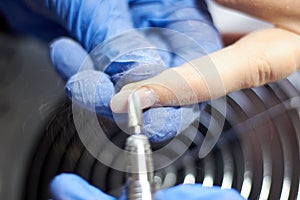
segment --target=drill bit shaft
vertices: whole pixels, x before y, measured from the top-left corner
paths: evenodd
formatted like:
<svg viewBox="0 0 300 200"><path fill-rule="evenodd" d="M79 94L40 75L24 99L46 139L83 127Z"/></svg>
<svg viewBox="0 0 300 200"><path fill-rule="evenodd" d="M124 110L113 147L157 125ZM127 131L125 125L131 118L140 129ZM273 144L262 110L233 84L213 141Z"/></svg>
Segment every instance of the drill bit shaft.
<svg viewBox="0 0 300 200"><path fill-rule="evenodd" d="M128 126L133 132L133 134L139 134L141 133L142 119L142 112L140 100L139 96L134 92L129 96L128 101Z"/></svg>

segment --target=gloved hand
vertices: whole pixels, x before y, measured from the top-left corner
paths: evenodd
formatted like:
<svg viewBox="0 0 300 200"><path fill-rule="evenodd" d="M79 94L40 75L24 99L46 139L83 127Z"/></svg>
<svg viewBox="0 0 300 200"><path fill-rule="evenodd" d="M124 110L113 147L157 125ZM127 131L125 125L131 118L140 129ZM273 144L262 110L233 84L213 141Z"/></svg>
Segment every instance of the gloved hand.
<svg viewBox="0 0 300 200"><path fill-rule="evenodd" d="M101 43L136 27L145 27L152 26L168 28L188 35L203 47L204 51L200 53L204 54L217 49L221 46L217 32L214 28L203 1L196 1L202 6L197 6L194 0L178 1L163 0L159 1L138 0L129 2L130 9L127 1L114 0L108 1L91 0L87 1L81 0L77 1L67 0L32 0L36 3L35 7L43 7L47 9L47 13L55 18L80 44L70 39L61 39L54 42L51 46L51 59L59 74L67 81L66 88L67 96L77 103L89 109L94 110L100 115L112 118L112 114L109 104L117 86L117 90L126 84L152 77L165 69L163 60L155 51L150 49L134 51L112 60L117 50L126 48L128 38L133 47L152 47L139 32L132 32L131 38L126 37L117 44L104 48L106 52L101 48L93 51L94 55L88 57L88 53ZM199 110L193 106L178 107L152 108L144 113L144 133L153 141L159 141L172 137L190 125L199 115ZM199 52L193 53L185 43L168 38L164 38L159 40L163 43L168 40L172 49L190 53L189 57L199 57ZM180 64L183 60L171 54L162 54L167 66L174 66ZM105 53L106 60L115 61L104 69L102 65L97 58ZM78 72L80 67L85 59L85 70Z"/></svg>
<svg viewBox="0 0 300 200"><path fill-rule="evenodd" d="M116 0L112 1L100 1L96 0L82 1L59 0L57 1L49 1L47 7L61 22L78 41L83 45L84 49L74 41L64 39L58 40L51 45L51 58L58 72L68 81L66 85L67 96L76 102L84 106L93 110L94 103L97 114L112 117L111 111L109 106L110 98L114 95L115 91L114 86L121 87L126 84L148 78L153 76L165 69L164 63L159 56L154 50L142 50L136 51L118 58L110 65L105 69L98 66L103 63L98 63L93 56L89 57L90 60L86 62L89 69L81 72L77 72L87 54L86 50L89 52L102 42L108 40L125 32L135 27L143 27L154 26L173 29L182 33L186 33L191 37L208 52L218 49L221 47L217 32L213 26L203 2L200 2L200 12L194 0L178 1L174 2L169 0L159 1L131 1L128 9L128 2ZM153 141L160 141L171 137L187 127L199 116L199 110L192 106L186 106L184 107L177 107L153 108L144 112L144 121L143 132ZM147 47L151 46L142 35L136 32L130 41L134 43L133 47L138 46ZM164 57L168 66L173 66L179 64L181 60L176 56L170 54ZM96 54L104 54L109 58L119 46L110 46L106 52L100 52L95 51ZM194 51L185 47L183 42L178 42L179 45L175 45L173 40L173 49L180 49L190 52ZM126 49L127 41L117 43ZM193 57L199 57L198 53ZM131 9L131 16L128 10ZM162 43L166 42L161 39Z"/></svg>
<svg viewBox="0 0 300 200"><path fill-rule="evenodd" d="M94 200L98 199L105 200L112 200L117 199L111 196L104 193L95 187L89 184L88 182L74 174L62 174L55 177L51 183L50 186L51 197L55 200L68 200L66 199L75 200ZM209 199L218 200L218 199L223 200L241 200L243 199L238 192L232 189L222 189L219 187L204 187L200 184L190 184L188 185L180 185L169 188L164 190L158 191L155 195L155 200L163 200L168 199L177 200L183 199L194 200L205 200Z"/></svg>

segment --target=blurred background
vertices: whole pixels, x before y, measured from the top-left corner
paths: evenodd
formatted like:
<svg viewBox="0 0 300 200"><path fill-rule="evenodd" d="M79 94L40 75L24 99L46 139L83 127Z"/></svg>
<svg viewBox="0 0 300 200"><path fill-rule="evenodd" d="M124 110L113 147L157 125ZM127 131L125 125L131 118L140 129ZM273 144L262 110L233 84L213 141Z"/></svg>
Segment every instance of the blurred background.
<svg viewBox="0 0 300 200"><path fill-rule="evenodd" d="M201 116L200 120L183 132L169 149L169 154L176 155L181 149L188 149L176 162L169 166L156 172L155 178L163 189L183 182L187 183L200 182L207 186L218 185L224 188L236 188L245 198L254 199L299 199L299 180L300 108L300 73L296 72L284 80L261 87L236 92L208 104ZM10 32L4 21L0 16L0 127L0 199L19 200L17 199L40 200L49 198L48 185L52 177L62 172L72 172L78 174L99 188L117 196L125 179L123 173L109 168L93 158L80 141L73 123L70 102L64 97L64 83L56 74L52 68L48 56L48 44L29 37L16 35ZM246 33L250 31L271 26L266 23L220 7L208 1L215 23L222 34L224 43L228 45ZM215 147L206 157L199 157L200 148L203 143L204 138L214 138L214 132L207 129L211 123L222 128L222 135ZM116 145L123 146L126 137L116 125L99 118L99 122L106 125L107 134ZM153 144L154 149L162 148L163 144ZM198 134L195 139L191 139L195 130ZM105 151L105 147L99 145L99 151ZM220 122L225 118L225 126ZM166 159L165 155L161 155L161 159ZM228 112L223 112L225 105Z"/></svg>

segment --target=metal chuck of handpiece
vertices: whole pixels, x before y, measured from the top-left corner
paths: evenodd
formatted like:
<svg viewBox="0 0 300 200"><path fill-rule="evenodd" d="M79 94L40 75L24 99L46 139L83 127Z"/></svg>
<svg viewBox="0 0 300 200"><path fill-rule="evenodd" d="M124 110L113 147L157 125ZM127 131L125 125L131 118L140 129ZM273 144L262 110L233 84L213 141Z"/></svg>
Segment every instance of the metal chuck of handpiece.
<svg viewBox="0 0 300 200"><path fill-rule="evenodd" d="M150 144L147 137L141 133L142 121L142 111L139 98L136 93L130 95L128 102L128 114L129 120L128 127L132 130L133 134L127 138L125 150L126 148L128 156L127 159L127 186L126 195L128 200L153 200L153 193L155 192L155 188L153 172L153 168L152 153L151 149Z"/></svg>

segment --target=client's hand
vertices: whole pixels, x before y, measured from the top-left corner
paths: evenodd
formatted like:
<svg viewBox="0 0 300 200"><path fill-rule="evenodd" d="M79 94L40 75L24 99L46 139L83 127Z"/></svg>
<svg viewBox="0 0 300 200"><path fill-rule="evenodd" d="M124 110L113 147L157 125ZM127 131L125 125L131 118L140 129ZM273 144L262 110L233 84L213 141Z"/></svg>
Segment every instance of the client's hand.
<svg viewBox="0 0 300 200"><path fill-rule="evenodd" d="M250 33L232 45L221 50L210 54L204 57L200 57L178 67L167 70L155 77L141 82L130 84L124 87L119 94L112 98L112 109L116 112L124 112L127 100L126 96L131 93L125 90L132 90L142 89L140 95L142 98L145 88L152 92L152 97L147 96L150 102L157 106L186 105L193 103L204 101L222 96L226 94L240 89L254 87L282 79L300 68L300 12L299 10L300 2L296 0L287 1L265 0L255 0L251 1L239 0L215 0L226 6L242 11L273 23L275 27ZM144 108L152 106L144 104ZM174 77L168 80L167 77Z"/></svg>

